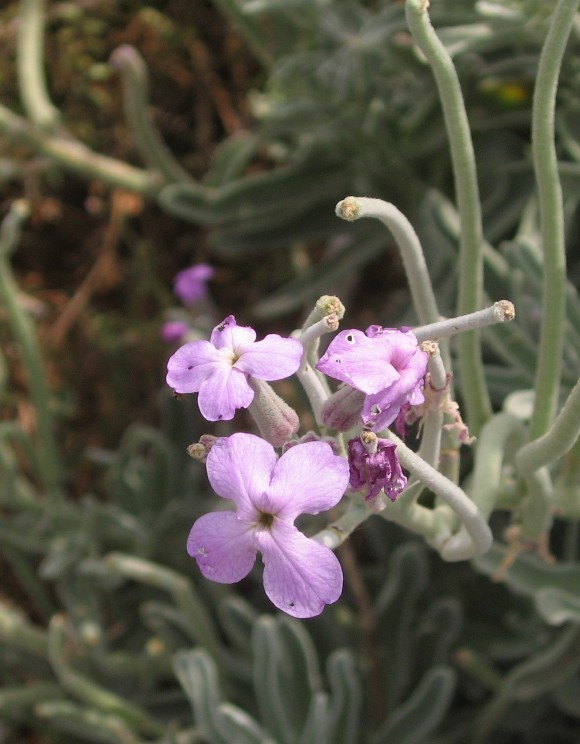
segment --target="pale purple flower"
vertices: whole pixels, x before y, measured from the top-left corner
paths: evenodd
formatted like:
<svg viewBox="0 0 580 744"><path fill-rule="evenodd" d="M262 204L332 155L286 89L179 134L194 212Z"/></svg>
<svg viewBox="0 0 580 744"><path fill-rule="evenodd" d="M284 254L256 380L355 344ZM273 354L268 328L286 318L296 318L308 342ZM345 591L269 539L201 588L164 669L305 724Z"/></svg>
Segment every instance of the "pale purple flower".
<svg viewBox="0 0 580 744"><path fill-rule="evenodd" d="M199 301L207 295L207 281L211 279L215 273L215 269L208 264L200 263L180 271L175 277L174 282L174 292L182 301L185 305L191 305Z"/></svg>
<svg viewBox="0 0 580 744"><path fill-rule="evenodd" d="M236 503L237 511L222 511L209 513L197 519L190 532L187 545L188 553L195 558L202 573L207 578L222 583L234 583L246 577L254 565L257 552L261 552L264 565L263 581L266 594L276 607L293 616L303 618L320 615L325 605L336 601L341 594L343 581L341 567L334 553L324 545L306 537L294 525L295 519L302 513L315 514L330 509L339 502L348 485L349 469L346 460L333 454L331 447L323 442L310 442L294 445L278 459L273 446L252 434L238 433L226 438L217 439L208 456L206 466L210 484L217 494Z"/></svg>
<svg viewBox="0 0 580 744"><path fill-rule="evenodd" d="M162 325L160 333L162 340L168 343L176 343L182 340L185 335L187 334L190 329L189 325L183 321L167 321Z"/></svg>
<svg viewBox="0 0 580 744"><path fill-rule="evenodd" d="M424 402L422 388L429 355L420 349L416 338L411 330L384 329L373 324L365 333L357 330L344 330L335 337L317 365L317 369L328 375L345 383L365 394L361 412L362 422L369 428L380 430L389 426L396 418L402 406L406 403L416 405Z"/></svg>
<svg viewBox="0 0 580 744"><path fill-rule="evenodd" d="M348 458L350 470L350 486L354 491L365 489L365 499L374 502L382 489L390 500L394 502L407 483L407 479L402 470L396 451L396 444L388 440L375 437L372 447L365 447L359 436L348 441Z"/></svg>
<svg viewBox="0 0 580 744"><path fill-rule="evenodd" d="M198 392L198 405L203 416L210 421L233 419L236 409L248 407L254 398L254 391L247 380L251 377L268 381L283 379L295 373L300 365L303 348L298 340L272 334L257 343L255 331L249 327L238 326L234 317L230 315L212 331L210 341L202 340L189 342L178 349L168 360L166 382L175 392L184 394Z"/></svg>

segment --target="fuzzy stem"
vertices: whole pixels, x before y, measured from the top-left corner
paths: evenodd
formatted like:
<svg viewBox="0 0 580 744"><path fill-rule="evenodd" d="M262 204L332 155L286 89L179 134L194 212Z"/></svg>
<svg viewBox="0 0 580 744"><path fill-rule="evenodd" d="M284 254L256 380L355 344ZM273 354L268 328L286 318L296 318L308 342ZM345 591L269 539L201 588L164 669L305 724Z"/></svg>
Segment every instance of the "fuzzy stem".
<svg viewBox="0 0 580 744"><path fill-rule="evenodd" d="M473 146L463 98L457 74L450 56L436 34L429 20L426 0L406 0L406 17L411 34L430 64L437 84L450 144L456 198L460 220L460 247L457 316L473 312L482 305L483 289L483 242L480 201ZM470 429L477 435L483 423L493 414L484 374L481 351L480 332L474 331L461 335L458 345L458 355L461 372L462 386Z"/></svg>
<svg viewBox="0 0 580 744"><path fill-rule="evenodd" d="M437 322L440 316L420 241L413 227L404 215L392 204L376 198L359 197L349 196L336 205L336 214L343 219L351 221L366 217L378 219L391 231L398 245L405 270L411 295L419 322L424 324Z"/></svg>
<svg viewBox="0 0 580 744"><path fill-rule="evenodd" d="M540 58L534 93L532 109L532 151L540 205L541 229L544 277L542 322L535 385L535 403L530 425L530 438L534 439L544 434L554 418L558 402L564 332L565 308L566 264L562 194L558 171L557 156L554 139L554 128L556 93L562 60L570 32L576 16L579 0L560 0L553 15L551 25Z"/></svg>
<svg viewBox="0 0 580 744"><path fill-rule="evenodd" d="M339 324L339 319L337 315L332 314L324 317L296 334L304 348L301 364L296 374L309 400L317 425L322 425L322 406L331 394L326 380L314 367L314 358L320 337L330 332L337 331Z"/></svg>
<svg viewBox="0 0 580 744"><path fill-rule="evenodd" d="M499 490L504 464L507 443L515 437L524 438L524 428L521 422L510 414L504 412L495 415L484 426L479 437L472 481L473 485L470 493L470 497L481 513L483 517L487 519L493 510ZM467 549L471 541L470 536L464 526L449 540L447 547L452 550Z"/></svg>
<svg viewBox="0 0 580 744"><path fill-rule="evenodd" d="M515 316L515 309L512 303L506 300L502 300L489 307L466 315L444 320L415 328L413 332L419 342L431 339L436 339L448 337L474 329L505 322L513 320Z"/></svg>
<svg viewBox="0 0 580 744"><path fill-rule="evenodd" d="M365 502L352 500L344 514L338 519L330 525L313 536L313 539L334 550L344 542L354 530L358 528L369 516L375 512L371 511Z"/></svg>
<svg viewBox="0 0 580 744"><path fill-rule="evenodd" d="M470 538L470 544L466 546L455 546L450 540L439 548L440 555L446 560L453 561L463 560L475 557L488 551L492 543L492 536L490 528L477 507L467 496L462 489L425 462L390 431L386 431L386 436L397 444L397 452L402 465L410 471L425 485L450 506L465 526Z"/></svg>

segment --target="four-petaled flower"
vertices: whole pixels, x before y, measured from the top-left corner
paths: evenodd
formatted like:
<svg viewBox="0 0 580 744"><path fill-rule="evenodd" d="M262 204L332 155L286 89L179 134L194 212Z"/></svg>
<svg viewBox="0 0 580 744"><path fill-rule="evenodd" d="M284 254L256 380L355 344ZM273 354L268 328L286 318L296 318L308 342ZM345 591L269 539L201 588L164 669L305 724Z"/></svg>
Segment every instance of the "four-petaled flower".
<svg viewBox="0 0 580 744"><path fill-rule="evenodd" d="M215 270L210 264L200 263L180 271L175 277L174 282L174 292L182 301L185 305L192 305L202 299L207 295L207 281L211 279L215 274Z"/></svg>
<svg viewBox="0 0 580 744"><path fill-rule="evenodd" d="M349 467L345 459L335 455L327 443L316 441L298 444L289 449L278 459L272 445L251 434L238 433L226 438L217 439L208 456L206 465L210 484L217 494L236 503L237 512L225 511L207 513L194 523L188 539L188 553L196 559L203 576L221 583L234 583L244 578L253 567L257 551L261 552L264 565L263 581L266 593L275 606L292 616L304 618L320 614L325 605L337 601L342 591L342 572L337 558L329 548L303 535L293 524L300 513L315 514L330 509L339 502L348 485Z"/></svg>
<svg viewBox="0 0 580 744"><path fill-rule="evenodd" d="M248 408L254 397L254 392L247 379L251 377L267 381L279 380L290 376L299 369L303 351L302 345L298 340L273 334L256 343L256 332L250 327L238 326L234 317L230 315L214 329L209 340L192 341L179 348L168 361L166 383L177 393L187 393L198 392L198 405L203 416L210 421L231 420L237 408Z"/></svg>
<svg viewBox="0 0 580 744"><path fill-rule="evenodd" d="M428 355L419 348L417 340L412 332L389 329L374 325L368 328L365 333L357 330L344 330L335 337L315 368L330 376L345 383L365 394L360 417L367 428L378 430L388 427L396 418L402 406L406 403L417 405L424 402L422 387L427 368Z"/></svg>

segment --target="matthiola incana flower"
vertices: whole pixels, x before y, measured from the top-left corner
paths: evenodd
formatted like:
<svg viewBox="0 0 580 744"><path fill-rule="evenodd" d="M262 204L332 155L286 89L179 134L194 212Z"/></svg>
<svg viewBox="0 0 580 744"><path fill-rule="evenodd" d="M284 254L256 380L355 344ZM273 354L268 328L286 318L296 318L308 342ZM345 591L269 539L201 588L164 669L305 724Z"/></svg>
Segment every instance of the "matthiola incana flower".
<svg viewBox="0 0 580 744"><path fill-rule="evenodd" d="M214 277L215 271L213 267L204 263L200 263L180 271L175 277L174 282L174 292L185 305L192 305L205 297L207 293L207 281Z"/></svg>
<svg viewBox="0 0 580 744"><path fill-rule="evenodd" d="M368 328L365 333L357 330L346 330L339 333L333 340L317 365L317 369L328 375L345 383L365 394L361 412L362 422L369 428L379 430L388 427L396 418L402 406L406 403L416 405L423 402L422 383L427 369L428 355L419 348L417 340L412 332L389 329L374 325Z"/></svg>
<svg viewBox="0 0 580 744"><path fill-rule="evenodd" d="M407 483L407 477L403 474L396 450L396 445L391 441L377 437L373 432L365 431L359 436L348 441L348 458L350 469L350 487L354 490L366 489L365 497L367 501L373 502L381 509L384 505L377 498L383 489L388 498L394 502Z"/></svg>
<svg viewBox="0 0 580 744"><path fill-rule="evenodd" d="M295 519L302 513L315 514L330 509L339 502L348 485L349 471L347 462L334 454L328 444L316 441L298 444L290 448L278 459L272 445L251 434L238 433L226 438L218 439L210 450L206 464L209 481L218 495L236 502L237 512L223 511L206 514L194 523L188 539L188 553L196 559L203 576L221 583L234 583L244 578L253 567L257 551L261 552L264 565L264 586L266 593L275 606L293 616L303 618L319 615L326 604L337 601L342 591L342 571L336 556L329 548L303 535L294 525Z"/></svg>
<svg viewBox="0 0 580 744"><path fill-rule="evenodd" d="M238 326L234 317L230 315L213 330L209 341L203 340L190 342L179 348L168 361L166 382L176 393L189 393L198 392L198 405L203 416L209 421L232 420L236 409L248 407L254 398L254 391L248 381L249 377L269 381L283 379L295 373L300 365L303 348L298 340L272 334L257 343L255 331L249 327Z"/></svg>
<svg viewBox="0 0 580 744"><path fill-rule="evenodd" d="M177 320L173 321L168 321L163 324L160 333L162 340L168 343L176 343L183 339L183 337L189 332L189 326L186 322Z"/></svg>

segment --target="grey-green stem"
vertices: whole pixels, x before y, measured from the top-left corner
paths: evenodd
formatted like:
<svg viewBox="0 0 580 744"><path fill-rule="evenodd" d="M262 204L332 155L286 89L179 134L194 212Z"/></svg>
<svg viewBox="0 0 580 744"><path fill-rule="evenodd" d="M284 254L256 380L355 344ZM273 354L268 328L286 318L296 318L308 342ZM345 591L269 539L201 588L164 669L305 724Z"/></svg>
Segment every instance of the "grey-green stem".
<svg viewBox="0 0 580 744"><path fill-rule="evenodd" d="M530 427L530 438L534 439L544 434L554 418L558 400L562 361L565 311L566 262L564 238L564 222L562 196L554 137L554 128L556 93L562 60L572 26L575 21L579 0L560 0L554 12L551 25L541 55L535 85L532 110L532 149L540 206L544 280L542 322L535 385L536 396Z"/></svg>
<svg viewBox="0 0 580 744"><path fill-rule="evenodd" d="M480 201L472 139L458 76L449 55L433 29L427 12L428 2L424 0L406 0L407 23L414 39L426 57L432 69L439 93L449 140L454 178L456 199L460 218L460 247L457 315L465 315L475 311L482 305L483 291L483 242ZM475 435L492 413L482 362L480 335L477 330L461 335L458 344L458 356L461 369L463 394L470 428Z"/></svg>

